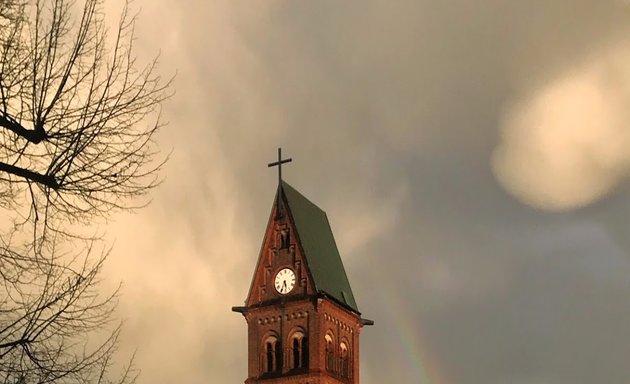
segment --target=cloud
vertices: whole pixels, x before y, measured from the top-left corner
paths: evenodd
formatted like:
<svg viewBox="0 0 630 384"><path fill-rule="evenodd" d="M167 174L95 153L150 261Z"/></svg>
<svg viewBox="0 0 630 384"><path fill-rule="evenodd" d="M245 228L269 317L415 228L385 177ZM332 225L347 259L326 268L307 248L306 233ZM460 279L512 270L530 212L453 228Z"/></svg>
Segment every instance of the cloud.
<svg viewBox="0 0 630 384"><path fill-rule="evenodd" d="M378 197L369 192L364 195L352 200L329 215L329 220L334 223L333 228L344 228L345 230L336 234L336 240L341 251L349 258L360 254L369 243L392 232L400 220L401 210L401 205L408 196L408 185L402 184L390 190L386 196Z"/></svg>
<svg viewBox="0 0 630 384"><path fill-rule="evenodd" d="M585 206L605 196L627 175L630 167L630 44L623 42L611 46L562 73L529 96L508 105L505 109L501 124L501 142L493 154L492 166L497 179L507 190L524 203L547 210L567 210Z"/></svg>
<svg viewBox="0 0 630 384"><path fill-rule="evenodd" d="M275 172L265 168L279 146L295 161L282 170L286 180L327 212L361 311L378 323L361 334L362 383L434 381L419 379L424 362L412 352L426 348L444 368L449 383L501 383L529 379L558 379L547 383L591 383L589 373L608 383L627 382L626 366L611 355L626 356L627 336L610 341L604 354L596 342L603 329L622 334L625 313L603 304L595 327L587 317L567 333L565 307L581 314L629 292L618 284L578 298L564 290L547 292L553 281L588 282L593 266L567 272L567 263L575 264L576 252L597 253L594 262L610 257L599 238L584 237L593 248L570 248L576 237L561 237L564 221L549 225L547 216L514 203L496 184L487 160L496 138L496 120L515 70L527 77L544 77L600 46L621 23L612 16L611 3L588 0L552 0L542 3L491 1L486 2L364 1L278 1L192 0L180 5L165 1L144 1L139 27L141 53L149 55L161 48L165 74L177 67L177 93L164 109L171 124L160 136L165 148L174 148L164 184L154 193L155 202L137 216L121 219L112 235L118 239L110 260L112 283L122 278L125 283L120 309L127 322L123 350L137 349L143 383L241 383L246 376L247 328L241 316L228 310L245 299L275 190ZM602 355L602 363L570 363L577 349L590 359ZM513 106L522 105L543 91L536 89ZM533 247L544 240L556 242L553 249ZM522 316L534 316L533 322L522 324ZM568 253L560 261L551 254ZM547 237L535 236L542 226ZM539 298L547 299L540 311Z"/></svg>

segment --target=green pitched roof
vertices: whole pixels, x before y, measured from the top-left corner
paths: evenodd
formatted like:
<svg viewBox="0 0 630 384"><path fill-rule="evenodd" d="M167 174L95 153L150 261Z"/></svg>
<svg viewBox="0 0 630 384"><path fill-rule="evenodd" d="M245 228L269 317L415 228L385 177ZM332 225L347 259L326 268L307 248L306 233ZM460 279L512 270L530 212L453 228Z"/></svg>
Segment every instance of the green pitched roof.
<svg viewBox="0 0 630 384"><path fill-rule="evenodd" d="M295 224L302 247L317 291L325 294L353 310L359 312L338 250L333 235L326 213L288 184L282 180L281 187Z"/></svg>

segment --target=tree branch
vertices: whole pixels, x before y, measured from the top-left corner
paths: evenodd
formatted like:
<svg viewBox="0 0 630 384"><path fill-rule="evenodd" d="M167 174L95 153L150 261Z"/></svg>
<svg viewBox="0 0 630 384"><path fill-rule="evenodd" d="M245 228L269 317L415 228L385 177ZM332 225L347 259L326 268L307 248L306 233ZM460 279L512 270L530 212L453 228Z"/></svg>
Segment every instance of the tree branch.
<svg viewBox="0 0 630 384"><path fill-rule="evenodd" d="M59 189L60 185L58 183L52 175L46 175L32 171L9 164L0 161L0 171L6 172L17 176L25 178L32 181L49 187L53 189Z"/></svg>
<svg viewBox="0 0 630 384"><path fill-rule="evenodd" d="M31 341L27 339L19 339L17 340L2 344L0 344L0 349L11 348L15 347L15 346L28 344Z"/></svg>
<svg viewBox="0 0 630 384"><path fill-rule="evenodd" d="M37 129L30 130L25 128L21 125L9 117L4 116L0 115L0 126L6 128L27 140L30 142L37 144L43 141L46 137L45 131L43 129L43 124L39 124Z"/></svg>

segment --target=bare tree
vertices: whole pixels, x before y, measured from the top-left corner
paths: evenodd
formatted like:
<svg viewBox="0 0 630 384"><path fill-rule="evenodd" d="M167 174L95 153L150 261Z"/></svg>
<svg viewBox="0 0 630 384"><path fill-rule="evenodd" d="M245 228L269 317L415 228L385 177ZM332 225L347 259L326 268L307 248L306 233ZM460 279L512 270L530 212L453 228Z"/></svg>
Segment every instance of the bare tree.
<svg viewBox="0 0 630 384"><path fill-rule="evenodd" d="M33 220L50 220L63 213L63 221L87 219L96 214L105 214L116 208L128 207L132 198L144 195L156 182L156 172L161 164L155 161L154 136L160 126L159 116L149 121L167 95L169 81L165 82L155 72L157 59L140 68L133 54L134 26L135 17L129 15L125 7L115 34L108 39L100 0L84 0L81 14L74 18L71 11L76 11L67 0L23 2L15 0L1 0L4 4L5 25L0 31L0 182L3 186L4 202L22 205L26 194ZM45 221L46 228L55 228L54 224Z"/></svg>
<svg viewBox="0 0 630 384"><path fill-rule="evenodd" d="M72 254L61 253L56 243L46 255L32 249L22 249L18 252L13 251L10 244L3 244L0 250L0 271L2 275L0 291L0 383L22 383L26 384L45 383L131 383L136 379L130 364L112 379L108 370L112 364L120 331L120 324L108 332L104 331L112 321L112 312L116 305L116 292L104 296L98 289L98 279L106 254L92 261L84 255L92 250ZM101 340L90 342L90 337Z"/></svg>
<svg viewBox="0 0 630 384"><path fill-rule="evenodd" d="M143 204L141 198L158 183L157 173L165 159L158 159L153 137L161 126L159 107L169 95L170 80L163 81L156 71L157 57L146 65L140 65L133 54L135 15L130 15L126 4L114 33L107 34L102 0L0 0L0 383L126 383L135 380L130 368L123 369L121 376L114 379L108 376L121 328L116 326L105 336L101 332L111 322L117 294L101 295L98 288L99 274L108 251L93 252L97 237L73 229L77 223L89 223L94 217L104 217L117 209L129 209Z"/></svg>

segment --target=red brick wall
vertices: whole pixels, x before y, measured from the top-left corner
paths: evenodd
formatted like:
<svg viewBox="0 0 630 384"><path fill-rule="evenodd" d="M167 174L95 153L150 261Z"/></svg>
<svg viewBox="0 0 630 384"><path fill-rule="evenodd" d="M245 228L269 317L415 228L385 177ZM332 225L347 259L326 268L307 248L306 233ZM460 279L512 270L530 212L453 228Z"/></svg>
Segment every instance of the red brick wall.
<svg viewBox="0 0 630 384"><path fill-rule="evenodd" d="M346 383L359 384L359 335L361 327L358 316L328 299L308 299L293 301L257 308L251 308L246 315L248 330L248 378L246 383L293 384ZM264 338L273 332L281 341L284 352L281 371L276 375L261 376L265 369L261 365L261 354L265 351ZM308 369L297 372L291 370L289 337L297 329L302 330L308 338ZM338 355L339 343L343 340L348 344L348 377L341 377L339 369L334 370L334 363L330 370L326 370L326 349L325 336L328 333L332 334L334 341L333 345Z"/></svg>
<svg viewBox="0 0 630 384"><path fill-rule="evenodd" d="M276 219L274 209L265 233L263 244L246 303L248 307L255 305L260 305L282 299L310 296L315 292L301 246L296 242L297 238L294 224L287 215L280 219ZM283 268L290 268L296 273L296 287L287 295L280 295L274 288L273 281L277 272ZM281 249L279 243L280 233L283 227L288 228L291 240L289 248ZM287 208L282 208L285 213Z"/></svg>

